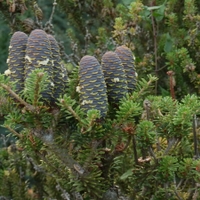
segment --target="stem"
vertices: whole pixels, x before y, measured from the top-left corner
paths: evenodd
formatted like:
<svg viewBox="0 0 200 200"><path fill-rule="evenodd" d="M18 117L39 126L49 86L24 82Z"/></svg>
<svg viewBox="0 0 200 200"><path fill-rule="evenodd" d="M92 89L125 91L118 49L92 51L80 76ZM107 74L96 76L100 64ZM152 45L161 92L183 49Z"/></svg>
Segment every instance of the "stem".
<svg viewBox="0 0 200 200"><path fill-rule="evenodd" d="M20 134L10 127L6 125L5 124L5 128L7 128L11 133L20 138L22 138L22 135Z"/></svg>
<svg viewBox="0 0 200 200"><path fill-rule="evenodd" d="M168 153L172 148L175 143L179 142L178 138L177 141L175 138L171 138L173 139L168 141L168 145L163 154L163 156L168 154Z"/></svg>
<svg viewBox="0 0 200 200"><path fill-rule="evenodd" d="M135 160L135 164L138 165L138 155L137 155L136 142L135 137L134 134L132 138L133 150Z"/></svg>
<svg viewBox="0 0 200 200"><path fill-rule="evenodd" d="M8 92L20 103L25 106L28 110L33 111L35 111L35 107L27 103L21 98L13 91L12 91L10 87L2 83L0 85Z"/></svg>
<svg viewBox="0 0 200 200"><path fill-rule="evenodd" d="M154 159L155 163L157 163L157 159L151 147L149 147L149 151L151 155Z"/></svg>
<svg viewBox="0 0 200 200"><path fill-rule="evenodd" d="M65 53L65 49L63 45L62 46L61 42L58 42L58 44L60 48L61 58L62 56L64 60L68 63L71 63L75 68L77 66L73 60L71 59L69 55Z"/></svg>
<svg viewBox="0 0 200 200"><path fill-rule="evenodd" d="M72 108L72 107L67 104L64 100L63 98L61 101L61 102L63 105L75 118L76 119L83 125L85 125L82 120Z"/></svg>
<svg viewBox="0 0 200 200"><path fill-rule="evenodd" d="M53 17L57 3L56 0L54 0L52 11L48 22L50 25L52 23Z"/></svg>
<svg viewBox="0 0 200 200"><path fill-rule="evenodd" d="M43 73L39 73L37 74L37 78L36 85L34 91L35 91L33 103L33 104L35 107L38 103L39 97L40 91L39 93L40 83L44 74Z"/></svg>
<svg viewBox="0 0 200 200"><path fill-rule="evenodd" d="M179 195L177 191L175 190L174 192L178 199L178 200L182 200L182 199Z"/></svg>
<svg viewBox="0 0 200 200"><path fill-rule="evenodd" d="M197 125L197 121L196 116L195 114L193 117L193 133L194 147L194 153L195 159L198 159L199 155L198 150L198 142L196 129Z"/></svg>
<svg viewBox="0 0 200 200"><path fill-rule="evenodd" d="M151 85L154 80L151 80L151 79L147 82L147 86L142 88L139 92L138 95L139 98L145 90ZM156 81L157 81L157 80L156 79ZM130 98L131 100L131 97Z"/></svg>
<svg viewBox="0 0 200 200"><path fill-rule="evenodd" d="M155 63L155 72L157 78L158 76L158 62L157 47L157 33L155 21L153 15L153 11L151 11L151 18L153 31L154 47ZM155 84L155 94L156 96L157 92L158 83L156 79Z"/></svg>
<svg viewBox="0 0 200 200"><path fill-rule="evenodd" d="M174 88L175 84L174 73L173 71L168 71L167 74L169 77L170 91L171 96L174 101L175 99L175 93Z"/></svg>
<svg viewBox="0 0 200 200"><path fill-rule="evenodd" d="M59 158L63 163L64 164L76 175L82 176L84 174L85 170L82 166L71 157L68 152L64 151L55 144L51 142L49 142L46 140L45 140L43 136L40 135L42 134L37 134L33 132L34 136L35 135L43 142L48 146L48 150L50 151L58 157L59 157Z"/></svg>

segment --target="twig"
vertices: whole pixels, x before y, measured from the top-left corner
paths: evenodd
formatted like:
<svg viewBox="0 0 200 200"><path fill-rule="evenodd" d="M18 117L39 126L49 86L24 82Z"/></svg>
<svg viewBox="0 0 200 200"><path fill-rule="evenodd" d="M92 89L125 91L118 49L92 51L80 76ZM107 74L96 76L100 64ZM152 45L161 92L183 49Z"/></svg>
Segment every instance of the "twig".
<svg viewBox="0 0 200 200"><path fill-rule="evenodd" d="M44 30L49 33L52 34L54 34L54 31L52 30L53 28L52 19L53 21L53 16L55 12L55 9L57 4L56 0L54 0L54 1L51 14L48 21L46 22Z"/></svg>
<svg viewBox="0 0 200 200"><path fill-rule="evenodd" d="M70 63L75 67L76 67L76 65L74 61L70 58L70 56L65 53L64 46L60 43L62 42L58 42L59 48L60 46L60 51L61 55L66 61Z"/></svg>
<svg viewBox="0 0 200 200"><path fill-rule="evenodd" d="M137 153L136 142L134 134L132 138L133 150L135 162L136 165L138 165L138 157Z"/></svg>
<svg viewBox="0 0 200 200"><path fill-rule="evenodd" d="M193 133L194 147L194 153L195 159L198 159L199 155L198 148L198 142L196 129L197 125L197 119L195 114L193 117Z"/></svg>
<svg viewBox="0 0 200 200"><path fill-rule="evenodd" d="M20 138L22 138L22 135L20 134L10 127L6 125L5 124L5 128L7 128L11 133Z"/></svg>
<svg viewBox="0 0 200 200"><path fill-rule="evenodd" d="M169 141L168 145L163 155L167 155L167 154L171 149L175 143L179 141L180 140L175 140L175 138L172 139L174 140Z"/></svg>
<svg viewBox="0 0 200 200"><path fill-rule="evenodd" d="M145 90L151 85L154 80L152 80L150 79L147 83L147 87L144 87L139 91L138 96L139 98ZM130 98L131 100L131 97Z"/></svg>
<svg viewBox="0 0 200 200"><path fill-rule="evenodd" d="M35 107L31 105L26 102L21 98L12 90L11 89L10 87L2 83L0 85L8 92L20 103L25 106L28 110L33 111L31 112L35 111Z"/></svg>
<svg viewBox="0 0 200 200"><path fill-rule="evenodd" d="M174 192L175 194L179 200L183 200L179 195L176 190L176 188Z"/></svg>
<svg viewBox="0 0 200 200"><path fill-rule="evenodd" d="M151 18L153 31L154 47L155 64L155 73L158 78L158 62L157 47L157 32L156 27L155 20L153 16L153 11L151 11ZM157 93L157 85L158 83L156 79L155 86L155 96Z"/></svg>
<svg viewBox="0 0 200 200"><path fill-rule="evenodd" d="M50 25L52 23L53 17L57 3L56 0L54 0L52 11L49 19L48 22Z"/></svg>
<svg viewBox="0 0 200 200"><path fill-rule="evenodd" d="M154 159L155 163L157 163L157 159L151 147L149 147L149 150L150 154Z"/></svg>
<svg viewBox="0 0 200 200"><path fill-rule="evenodd" d="M96 154L96 150L101 143L102 145L102 143L106 138L108 136L104 136L101 140L97 141L95 141L97 140L93 141L94 145L92 145L91 152L89 156L87 158L84 165L83 166L84 169L87 169L89 165L90 165L92 160L95 158Z"/></svg>
<svg viewBox="0 0 200 200"><path fill-rule="evenodd" d="M171 96L174 101L175 99L175 94L174 87L176 83L175 82L174 74L176 74L174 72L170 70L170 71L167 72L167 74L169 77L170 91Z"/></svg>
<svg viewBox="0 0 200 200"><path fill-rule="evenodd" d="M65 99L61 99L61 101L60 101L64 106L75 118L76 119L82 124L85 125L82 120L72 108L72 107L67 104L64 100Z"/></svg>
<svg viewBox="0 0 200 200"><path fill-rule="evenodd" d="M192 200L197 200L199 196L199 190L198 192L199 184L197 183L196 182L195 191L193 195Z"/></svg>
<svg viewBox="0 0 200 200"><path fill-rule="evenodd" d="M58 157L59 157L62 162L76 175L80 175L79 176L83 175L85 171L83 167L78 164L66 151L63 152L63 149L59 148L52 140L50 141L46 140L44 136L46 134L47 136L47 133L43 133L45 132L42 130L32 130L32 133L36 136L43 142L47 145L49 151L50 151ZM51 134L53 134L52 132Z"/></svg>
<svg viewBox="0 0 200 200"><path fill-rule="evenodd" d="M184 181L184 179L181 179L178 184L176 188L178 189L182 184Z"/></svg>

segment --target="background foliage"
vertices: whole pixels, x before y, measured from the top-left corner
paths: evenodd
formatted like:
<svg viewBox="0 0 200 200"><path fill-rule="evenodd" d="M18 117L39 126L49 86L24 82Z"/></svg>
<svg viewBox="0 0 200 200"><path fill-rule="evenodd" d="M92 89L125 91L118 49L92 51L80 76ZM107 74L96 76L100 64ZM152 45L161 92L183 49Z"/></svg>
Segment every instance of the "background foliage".
<svg viewBox="0 0 200 200"><path fill-rule="evenodd" d="M10 1L0 0L0 73L0 116L3 126L0 130L1 136L0 167L0 195L6 199L124 199L198 199L200 179L199 175L200 169L198 140L199 136L199 113L200 103L199 99L200 85L199 53L200 49L200 2L193 0L109 0L98 1L86 0L57 0L57 7L53 1L37 1L38 6L42 9L43 15L34 5L32 1ZM28 34L35 28L42 28L48 33L54 34L60 45L62 60L68 71L70 80L69 85L64 96L60 97L57 107L49 108L40 104L36 105L38 112L27 111L23 106L9 99L5 85L12 87L3 73L7 67L6 63L10 38L15 31L22 31ZM125 45L131 49L135 57L135 67L138 74L138 81L136 91L124 97L117 107L110 105L107 117L102 121L94 121L100 114L95 110L90 110L86 116L79 106L76 89L78 82L78 67L80 59L85 55L93 55L101 62L102 55L109 50L114 50L119 45ZM37 83L37 71L29 81L30 86ZM30 95L34 96L35 90L30 88ZM54 7L56 8L51 22L51 14ZM51 134L54 134L52 143ZM41 18L42 23L37 20Z"/></svg>

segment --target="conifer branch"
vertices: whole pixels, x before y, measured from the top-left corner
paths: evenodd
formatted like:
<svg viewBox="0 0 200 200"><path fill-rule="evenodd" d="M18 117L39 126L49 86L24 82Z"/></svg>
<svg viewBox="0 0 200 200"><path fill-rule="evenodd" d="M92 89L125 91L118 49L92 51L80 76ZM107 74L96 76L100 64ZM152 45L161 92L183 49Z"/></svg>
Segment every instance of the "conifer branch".
<svg viewBox="0 0 200 200"><path fill-rule="evenodd" d="M85 171L83 167L74 160L66 151L64 153L63 150L57 147L57 145L53 144L48 144L49 147L51 151L59 157L62 162L68 166L68 167L72 172L73 173L77 175L78 174L79 176L83 175Z"/></svg>
<svg viewBox="0 0 200 200"><path fill-rule="evenodd" d="M26 109L27 109L33 112L34 110L35 112L35 107L31 105L26 102L21 98L8 86L2 83L1 82L1 86L15 98L18 102L26 107Z"/></svg>
<svg viewBox="0 0 200 200"><path fill-rule="evenodd" d="M85 125L82 120L73 109L64 99L61 99L60 101L63 106L72 114L75 118L76 119L83 125Z"/></svg>
<svg viewBox="0 0 200 200"><path fill-rule="evenodd" d="M62 162L71 170L72 170L73 173L81 175L85 172L84 168L79 165L68 153L69 152L64 151L60 148L54 143L53 138L52 139L54 132L53 134L52 130L49 130L45 132L44 130L36 129L32 129L32 133L37 137L44 143L47 145L48 149L58 157L59 157Z"/></svg>
<svg viewBox="0 0 200 200"><path fill-rule="evenodd" d="M149 80L145 86L146 87L144 87L138 92L138 96L141 96L145 90L149 88L149 87L153 82L157 80L157 78L150 76L148 76Z"/></svg>
<svg viewBox="0 0 200 200"><path fill-rule="evenodd" d="M22 135L17 132L9 126L7 125L5 125L5 129L6 128L14 135L21 139L22 137Z"/></svg>
<svg viewBox="0 0 200 200"><path fill-rule="evenodd" d="M39 92L40 88L40 83L42 80L44 73L37 73L37 80L35 86L35 91L34 89L35 92L34 97L33 104L35 107L38 103L39 98L40 94L40 90Z"/></svg>

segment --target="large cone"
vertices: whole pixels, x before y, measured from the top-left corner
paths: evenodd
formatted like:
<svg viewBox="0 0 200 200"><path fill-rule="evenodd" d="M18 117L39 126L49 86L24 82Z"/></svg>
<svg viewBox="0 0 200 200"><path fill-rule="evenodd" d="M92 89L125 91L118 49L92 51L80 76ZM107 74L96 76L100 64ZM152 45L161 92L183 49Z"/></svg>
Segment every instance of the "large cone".
<svg viewBox="0 0 200 200"><path fill-rule="evenodd" d="M91 109L96 109L100 111L102 117L106 117L105 116L107 112L108 108L107 94L106 85L103 74L102 69L99 63L95 57L86 55L82 58L80 62L79 77L79 86L80 100L81 106L85 112L86 112Z"/></svg>

